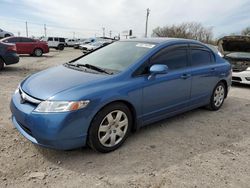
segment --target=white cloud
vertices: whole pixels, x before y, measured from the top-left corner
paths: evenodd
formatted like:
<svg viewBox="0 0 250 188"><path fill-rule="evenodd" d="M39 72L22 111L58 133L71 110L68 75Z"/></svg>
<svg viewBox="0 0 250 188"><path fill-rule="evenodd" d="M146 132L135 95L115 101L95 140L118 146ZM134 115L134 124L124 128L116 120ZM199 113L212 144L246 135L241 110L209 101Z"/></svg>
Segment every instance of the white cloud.
<svg viewBox="0 0 250 188"><path fill-rule="evenodd" d="M31 0L22 0L22 2L27 8L27 12L33 17L41 19L59 26L60 28L57 29L51 25L48 29L49 34L59 34L63 31L64 35L72 36L73 30L78 35L90 36L95 34L99 35L103 34L101 28L105 26L107 34L111 29L113 34L116 34L124 30L132 28L136 35L142 36L145 30L145 24L146 8L150 8L151 10L149 18L149 33L151 33L152 29L158 26L162 26L190 21L195 21L203 23L206 26L213 26L216 34L217 35L234 32L246 26L245 24L250 23L250 18L248 17L240 18L242 7L250 11L250 0L205 0L201 1L201 0L157 0L105 0L63 0L57 1L45 0L41 1ZM238 16L239 16L239 20L231 20ZM40 27L40 30L40 34L42 31ZM242 14L247 14L243 12Z"/></svg>

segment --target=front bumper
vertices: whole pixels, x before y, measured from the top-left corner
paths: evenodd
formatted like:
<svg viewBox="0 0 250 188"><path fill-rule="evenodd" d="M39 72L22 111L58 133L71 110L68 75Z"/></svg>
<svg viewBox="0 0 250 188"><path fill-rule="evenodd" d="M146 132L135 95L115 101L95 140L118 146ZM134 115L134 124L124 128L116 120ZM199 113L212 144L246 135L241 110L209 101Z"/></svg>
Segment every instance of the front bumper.
<svg viewBox="0 0 250 188"><path fill-rule="evenodd" d="M20 101L21 99L19 93L13 95L10 106L12 114L12 120L14 125L21 134L29 140L35 144L51 148L63 150L67 150L81 147L86 145L88 127L89 127L91 120L86 114L85 109L73 112L53 113L40 113L34 112L35 106L34 104L27 103L21 104Z"/></svg>
<svg viewBox="0 0 250 188"><path fill-rule="evenodd" d="M232 82L235 82L245 84L250 84L250 71L244 71L240 72L233 72L232 75Z"/></svg>

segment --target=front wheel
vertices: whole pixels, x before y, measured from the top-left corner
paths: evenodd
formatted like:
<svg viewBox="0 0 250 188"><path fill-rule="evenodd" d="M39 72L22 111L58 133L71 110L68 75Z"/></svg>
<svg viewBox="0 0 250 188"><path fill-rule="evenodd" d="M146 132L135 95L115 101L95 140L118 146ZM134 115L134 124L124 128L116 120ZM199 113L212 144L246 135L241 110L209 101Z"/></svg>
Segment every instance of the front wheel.
<svg viewBox="0 0 250 188"><path fill-rule="evenodd" d="M209 106L208 107L209 109L215 111L220 109L223 104L224 100L226 96L226 88L224 83L220 82L219 82L216 86L213 91L213 93L211 97Z"/></svg>
<svg viewBox="0 0 250 188"><path fill-rule="evenodd" d="M131 129L132 123L132 116L130 111L128 107L122 103L114 103L105 107L100 111L99 111L95 117L92 122L89 130L88 141L89 146L96 151L105 153L113 151L122 145L128 136L129 133Z"/></svg>
<svg viewBox="0 0 250 188"><path fill-rule="evenodd" d="M37 57L41 57L43 53L42 49L37 48L37 49L34 50L34 55Z"/></svg>

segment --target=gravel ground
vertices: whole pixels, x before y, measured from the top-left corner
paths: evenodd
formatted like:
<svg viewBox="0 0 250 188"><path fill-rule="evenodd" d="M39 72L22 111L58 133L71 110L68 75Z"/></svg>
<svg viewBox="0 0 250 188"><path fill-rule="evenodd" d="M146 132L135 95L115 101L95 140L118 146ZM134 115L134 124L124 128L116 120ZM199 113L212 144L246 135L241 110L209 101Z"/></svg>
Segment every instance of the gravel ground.
<svg viewBox="0 0 250 188"><path fill-rule="evenodd" d="M156 187L249 187L250 179L250 87L238 85L232 87L228 97L220 111L212 112L202 108L185 113L163 121L150 125L131 135L120 149L108 154L100 154L86 148L70 151L57 151L36 146L28 141L13 128L10 118L9 102L12 94L20 81L28 75L55 65L59 65L81 55L80 51L67 48L63 52L53 51L40 58L22 56L18 64L6 67L4 71L0 72L0 173L0 187Z"/></svg>

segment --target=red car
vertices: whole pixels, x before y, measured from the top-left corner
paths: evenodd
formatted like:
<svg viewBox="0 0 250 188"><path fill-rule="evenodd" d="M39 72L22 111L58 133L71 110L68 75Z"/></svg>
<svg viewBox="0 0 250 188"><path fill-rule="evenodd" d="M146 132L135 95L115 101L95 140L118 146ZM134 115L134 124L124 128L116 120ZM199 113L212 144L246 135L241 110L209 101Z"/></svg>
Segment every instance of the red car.
<svg viewBox="0 0 250 188"><path fill-rule="evenodd" d="M17 52L19 54L28 54L33 55L39 57L43 55L44 53L48 53L49 52L49 48L47 42L41 41L35 39L24 37L8 37L1 40L1 41L5 43L12 43L16 44Z"/></svg>

